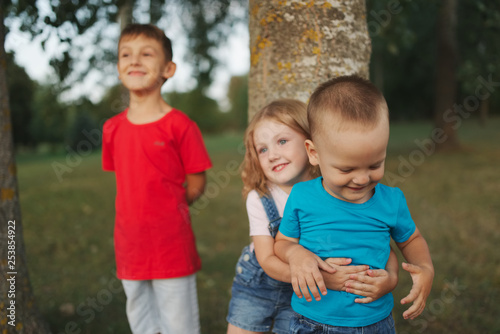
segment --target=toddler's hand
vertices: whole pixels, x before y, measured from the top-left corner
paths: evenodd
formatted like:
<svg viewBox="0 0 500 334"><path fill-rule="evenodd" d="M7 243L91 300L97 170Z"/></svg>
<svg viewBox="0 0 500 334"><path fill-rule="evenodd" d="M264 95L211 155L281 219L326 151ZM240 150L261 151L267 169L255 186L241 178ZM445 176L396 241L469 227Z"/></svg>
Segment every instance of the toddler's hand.
<svg viewBox="0 0 500 334"><path fill-rule="evenodd" d="M325 281L326 287L331 290L342 291L346 291L345 283L349 280L351 275L356 274L364 274L369 267L366 265L349 266L353 259L347 258L328 258L324 261L332 267L336 269L336 272L332 274L326 272L322 272L323 277Z"/></svg>
<svg viewBox="0 0 500 334"><path fill-rule="evenodd" d="M427 268L407 263L402 263L402 268L410 273L413 283L410 293L401 300L401 304L405 304L413 302L413 305L407 310L403 314L404 319L414 319L422 313L425 307L427 297L429 296L431 289L434 275L433 271Z"/></svg>
<svg viewBox="0 0 500 334"><path fill-rule="evenodd" d="M355 303L369 303L378 299L393 290L397 284L398 279L397 275L392 275L387 271L383 269L374 270L370 269L362 273L353 275L350 275L350 280L346 282L346 292L347 292L366 297L364 298L356 298Z"/></svg>

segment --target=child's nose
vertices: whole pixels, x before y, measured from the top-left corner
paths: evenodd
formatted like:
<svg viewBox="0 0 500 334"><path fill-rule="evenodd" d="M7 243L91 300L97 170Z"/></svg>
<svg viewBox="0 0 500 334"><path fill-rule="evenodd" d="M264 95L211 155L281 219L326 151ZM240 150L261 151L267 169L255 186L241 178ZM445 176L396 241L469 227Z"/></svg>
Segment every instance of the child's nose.
<svg viewBox="0 0 500 334"><path fill-rule="evenodd" d="M273 161L279 158L279 153L277 149L269 149L269 153L268 156L270 161Z"/></svg>
<svg viewBox="0 0 500 334"><path fill-rule="evenodd" d="M353 182L358 185L364 185L368 183L370 179L369 173L364 172L360 172L354 177Z"/></svg>
<svg viewBox="0 0 500 334"><path fill-rule="evenodd" d="M136 54L134 54L133 56L132 54L131 61L132 59L132 64L138 64L139 62L140 56Z"/></svg>

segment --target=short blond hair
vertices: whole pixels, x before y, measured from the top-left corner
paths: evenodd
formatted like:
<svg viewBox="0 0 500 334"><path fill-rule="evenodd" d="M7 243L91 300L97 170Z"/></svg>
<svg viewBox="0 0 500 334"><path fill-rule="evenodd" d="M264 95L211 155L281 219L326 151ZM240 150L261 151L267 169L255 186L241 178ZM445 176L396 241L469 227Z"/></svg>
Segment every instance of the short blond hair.
<svg viewBox="0 0 500 334"><path fill-rule="evenodd" d="M254 132L261 121L266 120L272 120L281 123L302 134L308 139L310 138L309 126L307 120L306 106L303 102L292 99L280 99L272 102L256 113L247 127L244 138L245 147L246 149L244 159L241 165L241 175L244 185L242 193L245 198L251 190L256 190L261 196L269 194L267 179L261 167L254 141ZM319 171L318 167L310 166L310 173L312 177L319 176Z"/></svg>
<svg viewBox="0 0 500 334"><path fill-rule="evenodd" d="M307 108L307 115L312 137L317 136L322 131L330 131L333 129L340 129L347 123L354 123L369 127L373 127L377 125L382 116L388 117L388 109L386 101L383 95L371 82L356 75L337 77L320 84L315 90L311 96ZM333 119L336 123L328 122Z"/></svg>

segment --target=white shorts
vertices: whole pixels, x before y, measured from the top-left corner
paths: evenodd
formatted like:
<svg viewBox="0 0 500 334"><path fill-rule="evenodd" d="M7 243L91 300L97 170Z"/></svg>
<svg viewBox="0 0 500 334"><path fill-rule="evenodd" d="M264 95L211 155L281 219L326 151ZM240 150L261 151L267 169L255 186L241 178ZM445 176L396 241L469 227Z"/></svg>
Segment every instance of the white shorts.
<svg viewBox="0 0 500 334"><path fill-rule="evenodd" d="M180 333L191 334L200 334L200 328L196 283L196 275L170 279L150 280L122 280L122 282L127 299L126 306L126 312L131 329L133 334L176 334Z"/></svg>

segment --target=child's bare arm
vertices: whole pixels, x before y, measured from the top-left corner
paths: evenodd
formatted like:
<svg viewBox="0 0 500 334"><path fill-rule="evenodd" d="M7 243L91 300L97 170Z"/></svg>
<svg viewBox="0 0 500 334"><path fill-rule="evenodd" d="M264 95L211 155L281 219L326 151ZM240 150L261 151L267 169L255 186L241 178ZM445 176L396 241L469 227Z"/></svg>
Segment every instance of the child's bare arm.
<svg viewBox="0 0 500 334"><path fill-rule="evenodd" d="M367 298L359 298L355 299L355 303L369 303L374 301L392 291L396 286L398 282L398 272L399 270L397 257L391 246L389 258L385 269L379 269L375 270L369 269L360 274L350 275L350 280L346 282L346 291L348 292L366 297Z"/></svg>
<svg viewBox="0 0 500 334"><path fill-rule="evenodd" d="M254 244L255 254L258 261L263 270L271 277L277 280L289 283L291 282L290 277L290 269L289 265L278 258L274 252L274 247L275 239L269 235L269 236L261 235L263 236L253 236L252 239Z"/></svg>
<svg viewBox="0 0 500 334"><path fill-rule="evenodd" d="M274 250L277 256L283 261L290 264L290 273L292 286L296 295L300 298L305 297L307 301L311 301L310 290L316 300L321 300L321 294L325 295L327 291L320 269L332 273L336 270L333 268L316 255L306 250L298 243L298 239L294 238L289 238L278 232L275 241Z"/></svg>
<svg viewBox="0 0 500 334"><path fill-rule="evenodd" d="M402 314L405 319L414 319L424 311L427 298L430 293L434 276L434 269L428 246L425 240L417 228L411 237L405 242L397 244L408 263L403 263L403 269L411 273L413 284L410 293L400 301L403 304L414 302L411 307Z"/></svg>
<svg viewBox="0 0 500 334"><path fill-rule="evenodd" d="M206 181L206 175L205 171L200 173L192 174L186 174L186 194L185 194L188 205L192 204L192 203L202 195L205 189Z"/></svg>

